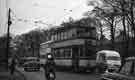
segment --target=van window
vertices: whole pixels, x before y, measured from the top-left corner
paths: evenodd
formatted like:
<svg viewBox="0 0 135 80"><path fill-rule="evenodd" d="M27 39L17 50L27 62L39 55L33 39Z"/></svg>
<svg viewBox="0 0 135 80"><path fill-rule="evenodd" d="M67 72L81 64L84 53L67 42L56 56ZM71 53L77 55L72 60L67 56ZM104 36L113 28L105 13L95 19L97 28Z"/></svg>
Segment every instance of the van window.
<svg viewBox="0 0 135 80"><path fill-rule="evenodd" d="M99 54L99 61L105 61L106 59L105 60L105 55L106 54L103 53Z"/></svg>
<svg viewBox="0 0 135 80"><path fill-rule="evenodd" d="M114 56L109 56L108 55L107 60L120 60L120 57Z"/></svg>

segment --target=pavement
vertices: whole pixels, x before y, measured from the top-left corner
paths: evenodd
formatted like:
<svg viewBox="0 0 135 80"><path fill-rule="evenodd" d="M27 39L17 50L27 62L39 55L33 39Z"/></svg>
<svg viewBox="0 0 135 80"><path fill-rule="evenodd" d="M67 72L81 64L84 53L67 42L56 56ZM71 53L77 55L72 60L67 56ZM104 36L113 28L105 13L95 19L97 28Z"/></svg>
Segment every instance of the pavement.
<svg viewBox="0 0 135 80"><path fill-rule="evenodd" d="M25 76L23 75L24 74L19 71L20 70L15 70L14 74L12 75L11 75L9 70L5 69L5 67L4 66L0 66L0 80L26 80Z"/></svg>

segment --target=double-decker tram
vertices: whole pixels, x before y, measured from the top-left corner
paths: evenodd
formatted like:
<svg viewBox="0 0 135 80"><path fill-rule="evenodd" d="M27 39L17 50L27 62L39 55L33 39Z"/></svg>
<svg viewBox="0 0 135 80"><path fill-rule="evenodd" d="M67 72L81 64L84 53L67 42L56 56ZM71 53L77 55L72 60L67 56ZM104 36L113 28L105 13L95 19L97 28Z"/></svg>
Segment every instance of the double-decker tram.
<svg viewBox="0 0 135 80"><path fill-rule="evenodd" d="M96 49L95 48L96 46L95 41L96 43L95 34L95 28L91 27L84 27L78 26L80 27L72 27L64 28L66 27L59 28L53 31L52 35L51 36L51 41L52 39L51 46L50 45L51 49L51 50L55 57L55 63L58 68L68 69L76 71L86 70L90 70L90 69L94 68L95 64L96 56L96 51L95 53Z"/></svg>

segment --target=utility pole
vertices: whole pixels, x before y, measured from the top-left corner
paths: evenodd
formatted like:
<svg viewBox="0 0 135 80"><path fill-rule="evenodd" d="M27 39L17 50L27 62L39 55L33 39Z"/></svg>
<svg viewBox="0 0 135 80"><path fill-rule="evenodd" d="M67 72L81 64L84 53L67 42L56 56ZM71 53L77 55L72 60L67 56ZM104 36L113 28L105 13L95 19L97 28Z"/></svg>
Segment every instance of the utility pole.
<svg viewBox="0 0 135 80"><path fill-rule="evenodd" d="M6 48L7 46L6 51L6 56L7 66L7 70L8 68L8 59L9 49L10 37L10 25L12 24L11 19L11 14L10 16L11 9L9 7L8 12L8 22L7 35L7 44Z"/></svg>

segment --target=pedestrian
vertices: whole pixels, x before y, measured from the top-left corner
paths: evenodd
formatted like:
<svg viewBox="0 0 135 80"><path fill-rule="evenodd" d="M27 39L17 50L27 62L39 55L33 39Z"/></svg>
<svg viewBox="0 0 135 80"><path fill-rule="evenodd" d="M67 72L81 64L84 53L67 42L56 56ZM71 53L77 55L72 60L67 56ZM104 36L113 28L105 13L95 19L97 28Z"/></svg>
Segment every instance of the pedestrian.
<svg viewBox="0 0 135 80"><path fill-rule="evenodd" d="M10 74L13 75L15 70L16 63L15 58L12 58L12 59L10 67Z"/></svg>
<svg viewBox="0 0 135 80"><path fill-rule="evenodd" d="M47 56L47 60L44 66L45 74L46 79L49 80L51 79L52 80L56 79L55 78L55 72L54 68L55 64L53 55L50 53L48 53Z"/></svg>

